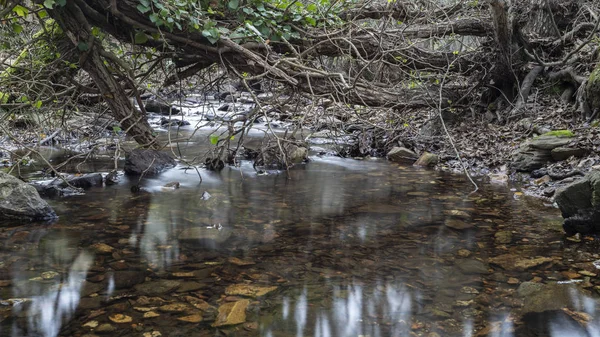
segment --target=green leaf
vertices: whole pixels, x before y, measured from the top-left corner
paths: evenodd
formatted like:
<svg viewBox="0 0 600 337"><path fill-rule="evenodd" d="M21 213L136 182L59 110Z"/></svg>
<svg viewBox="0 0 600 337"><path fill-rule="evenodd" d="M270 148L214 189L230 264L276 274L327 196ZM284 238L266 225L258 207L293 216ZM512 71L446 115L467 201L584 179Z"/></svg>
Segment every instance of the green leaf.
<svg viewBox="0 0 600 337"><path fill-rule="evenodd" d="M43 10L42 10L38 12L39 18L43 18L42 19L48 16L48 15L47 11Z"/></svg>
<svg viewBox="0 0 600 337"><path fill-rule="evenodd" d="M151 9L151 7L142 5L143 4L140 4L135 8L139 9L137 10L144 14L150 11Z"/></svg>
<svg viewBox="0 0 600 337"><path fill-rule="evenodd" d="M123 130L118 126L113 126L113 131L116 133L118 133Z"/></svg>
<svg viewBox="0 0 600 337"><path fill-rule="evenodd" d="M143 44L147 42L148 40L148 36L143 32L137 32L135 35L135 44Z"/></svg>
<svg viewBox="0 0 600 337"><path fill-rule="evenodd" d="M211 135L210 138L210 143L214 145L218 145L217 144L219 140L219 136L217 135Z"/></svg>
<svg viewBox="0 0 600 337"><path fill-rule="evenodd" d="M40 109L42 107L43 103L41 100L37 100L35 103L35 108Z"/></svg>
<svg viewBox="0 0 600 337"><path fill-rule="evenodd" d="M99 28L94 26L91 30L91 34L96 37L98 37L100 33L100 29Z"/></svg>
<svg viewBox="0 0 600 337"><path fill-rule="evenodd" d="M13 8L13 12L15 12L18 16L23 17L27 16L29 14L29 10L22 6L18 5Z"/></svg>
<svg viewBox="0 0 600 337"><path fill-rule="evenodd" d="M15 33L18 34L22 32L23 31L23 27L21 25L17 24L12 24L12 28Z"/></svg>
<svg viewBox="0 0 600 337"><path fill-rule="evenodd" d="M58 4L62 7L64 7L66 4L66 0L58 0Z"/></svg>
<svg viewBox="0 0 600 337"><path fill-rule="evenodd" d="M55 4L55 0L45 0L44 3L44 7L51 9L52 9Z"/></svg>
<svg viewBox="0 0 600 337"><path fill-rule="evenodd" d="M88 51L89 49L89 45L85 42L79 42L77 46L80 51Z"/></svg>
<svg viewBox="0 0 600 337"><path fill-rule="evenodd" d="M239 6L239 0L231 0L230 2L229 0L228 7L232 10L237 10Z"/></svg>

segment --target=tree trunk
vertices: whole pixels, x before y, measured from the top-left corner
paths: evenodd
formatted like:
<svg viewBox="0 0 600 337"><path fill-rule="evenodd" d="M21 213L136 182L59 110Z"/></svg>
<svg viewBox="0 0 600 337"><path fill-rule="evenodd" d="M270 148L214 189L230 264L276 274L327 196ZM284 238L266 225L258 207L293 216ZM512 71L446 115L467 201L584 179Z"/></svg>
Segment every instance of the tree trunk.
<svg viewBox="0 0 600 337"><path fill-rule="evenodd" d="M77 5L70 1L63 7L56 7L50 12L54 19L58 22L73 46L74 50L79 50L79 66L88 73L98 87L114 118L120 123L123 130L137 142L140 146L150 148L159 148L160 146L155 137L145 115L134 107L122 86L107 67L107 62L101 55L102 47L91 38L91 27Z"/></svg>
<svg viewBox="0 0 600 337"><path fill-rule="evenodd" d="M495 39L497 47L497 52L494 56L494 67L490 76L491 80L490 88L482 97L483 102L486 106L494 101L501 96L511 101L514 96L515 75L512 66L514 64L513 58L512 47L513 42L512 35L513 33L508 14L508 3L504 0L492 0L490 3L490 10L494 27Z"/></svg>

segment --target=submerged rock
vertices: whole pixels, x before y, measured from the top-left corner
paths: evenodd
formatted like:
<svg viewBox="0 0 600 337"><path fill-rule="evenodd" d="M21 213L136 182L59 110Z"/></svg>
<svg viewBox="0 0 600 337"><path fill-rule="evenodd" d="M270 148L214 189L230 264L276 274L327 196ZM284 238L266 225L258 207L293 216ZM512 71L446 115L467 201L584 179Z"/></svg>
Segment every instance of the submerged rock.
<svg viewBox="0 0 600 337"><path fill-rule="evenodd" d="M563 227L568 236L578 233L586 234L600 231L600 171L596 170L589 173L585 177L559 189L556 191L555 200L558 205L564 219Z"/></svg>
<svg viewBox="0 0 600 337"><path fill-rule="evenodd" d="M183 230L180 234L178 238L182 241L187 242L202 241L206 241L219 244L224 242L229 239L232 233L231 230L216 226L208 226L206 227L190 227Z"/></svg>
<svg viewBox="0 0 600 337"><path fill-rule="evenodd" d="M540 313L545 311L558 310L563 310L564 308L577 309L580 303L584 303L585 294L584 294L572 284L547 284L531 282L524 282L518 287L517 294L524 300L523 313Z"/></svg>
<svg viewBox="0 0 600 337"><path fill-rule="evenodd" d="M6 173L0 172L0 219L35 220L47 220L57 218L56 214L46 201L42 199L36 189L32 186Z"/></svg>
<svg viewBox="0 0 600 337"><path fill-rule="evenodd" d="M505 270L509 270L524 271L533 268L538 267L542 265L550 263L553 261L552 258L546 257L527 258L516 255L510 254L504 254L489 259L489 263L496 265L500 267Z"/></svg>
<svg viewBox="0 0 600 337"><path fill-rule="evenodd" d="M240 324L246 322L246 309L249 305L250 301L245 299L235 302L226 303L220 306L218 310L218 316L213 326L215 327Z"/></svg>
<svg viewBox="0 0 600 337"><path fill-rule="evenodd" d="M124 170L126 174L133 175L156 175L177 165L174 159L166 153L147 149L135 149L126 155Z"/></svg>
<svg viewBox="0 0 600 337"><path fill-rule="evenodd" d="M263 296L273 291L277 290L278 286L261 286L246 284L235 284L227 287L224 294L231 295L235 295L255 298Z"/></svg>

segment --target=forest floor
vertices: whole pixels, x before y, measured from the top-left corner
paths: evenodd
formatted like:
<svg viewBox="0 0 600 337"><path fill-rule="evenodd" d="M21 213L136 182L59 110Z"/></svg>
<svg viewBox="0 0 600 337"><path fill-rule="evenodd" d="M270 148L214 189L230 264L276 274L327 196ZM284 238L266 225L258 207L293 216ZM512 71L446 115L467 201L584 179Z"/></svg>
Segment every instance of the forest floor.
<svg viewBox="0 0 600 337"><path fill-rule="evenodd" d="M493 183L507 184L518 183L526 194L547 199L551 198L557 188L573 181L575 175L582 175L593 169L600 169L600 122L596 120L590 123L582 117L573 105L564 104L558 99L548 98L545 102L529 104L524 114L503 123L488 119L492 115L475 118L461 118L454 122L447 123L448 135L442 130L440 136L424 137L417 131L408 128L400 135L400 139L410 139L418 152L427 151L437 154L441 159L436 169L464 174L465 169L474 177L487 177ZM511 167L514 152L527 140L539 135L536 129L549 130L571 130L574 134L572 141L573 146L584 149L586 154L581 157L571 157L563 161L549 162L545 167L532 172L517 172ZM421 113L409 117L417 127L426 121ZM463 160L465 167L457 159L457 151ZM545 177L548 172L553 178Z"/></svg>

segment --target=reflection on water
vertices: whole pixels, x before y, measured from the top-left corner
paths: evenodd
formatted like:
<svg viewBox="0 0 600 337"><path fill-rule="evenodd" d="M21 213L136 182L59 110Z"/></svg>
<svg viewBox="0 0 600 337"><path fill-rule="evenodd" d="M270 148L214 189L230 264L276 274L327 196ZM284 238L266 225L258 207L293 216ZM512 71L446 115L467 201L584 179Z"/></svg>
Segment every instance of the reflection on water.
<svg viewBox="0 0 600 337"><path fill-rule="evenodd" d="M132 194L128 188L137 181L123 180L119 185L89 190L86 195L51 201L61 218L52 226L4 224L0 231L0 336L61 336L109 334L124 336L214 336L217 332L232 336L503 336L598 336L595 260L599 260L594 238L575 242L563 241L558 211L515 199L502 188L485 185L480 193L471 196L471 186L460 177L388 164L381 161L360 161L315 157L310 164L293 169L288 174L258 176L248 163L216 173L204 172L201 185L195 172L175 169L140 183L146 192ZM180 181L181 189L162 188L169 181Z"/></svg>
<svg viewBox="0 0 600 337"><path fill-rule="evenodd" d="M93 260L92 256L82 251L72 263L69 271L64 280L60 279L54 282L47 283L44 288L30 287L23 289L16 287L13 288L14 298L27 298L27 306L23 305L16 305L14 314L18 316L23 309L28 324L26 330L22 330L16 325L12 326L12 336L40 335L46 337L53 337L58 335L63 322L68 321L71 317L77 308L79 303L81 290L85 276ZM41 281L51 275L47 275L42 274L42 280L37 279L34 281ZM37 293L37 295L30 296L33 293Z"/></svg>

